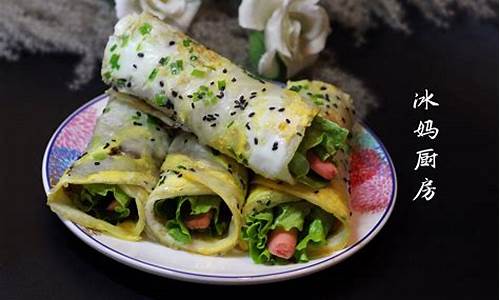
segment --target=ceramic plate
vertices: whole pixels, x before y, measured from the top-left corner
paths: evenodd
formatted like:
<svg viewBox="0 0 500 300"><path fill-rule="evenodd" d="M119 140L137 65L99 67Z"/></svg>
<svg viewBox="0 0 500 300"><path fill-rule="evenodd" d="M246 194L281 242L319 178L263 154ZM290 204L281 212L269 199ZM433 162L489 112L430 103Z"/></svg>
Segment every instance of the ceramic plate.
<svg viewBox="0 0 500 300"><path fill-rule="evenodd" d="M351 203L352 215L353 236L348 247L331 255L305 263L275 266L255 265L246 254L231 253L223 257L210 257L173 250L147 240L136 242L120 240L79 226L70 221L62 220L72 233L94 249L128 266L165 277L195 282L221 284L245 284L260 283L284 280L306 275L332 266L358 251L377 234L387 221L395 202L397 185L394 167L387 151L375 135L365 125L361 124L354 129L354 146L352 160L352 168L350 176L352 199ZM42 174L45 191L49 191L63 173L84 150L91 137L96 120L101 113L107 101L107 96L102 95L87 103L70 115L59 127L49 141L43 160Z"/></svg>

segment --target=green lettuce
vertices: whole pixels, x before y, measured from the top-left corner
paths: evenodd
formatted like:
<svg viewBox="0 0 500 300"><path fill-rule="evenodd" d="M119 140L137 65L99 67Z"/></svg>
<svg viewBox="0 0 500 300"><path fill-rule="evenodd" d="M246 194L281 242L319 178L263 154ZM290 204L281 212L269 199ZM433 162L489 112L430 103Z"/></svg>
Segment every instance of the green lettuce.
<svg viewBox="0 0 500 300"><path fill-rule="evenodd" d="M133 217L137 213L133 199L124 192L117 185L99 184L86 184L74 195L73 199L79 209L95 217L106 221L112 224L116 224L124 220L129 217ZM116 200L117 204L112 211L108 210L107 207L113 200Z"/></svg>
<svg viewBox="0 0 500 300"><path fill-rule="evenodd" d="M334 217L327 213L322 209L304 201L281 204L271 209L268 209L246 217L246 223L242 229L242 239L248 242L250 256L255 263L262 264L280 264L287 263L288 261L272 255L267 248L268 236L271 230L281 227L287 231L296 228L299 232L299 236L302 237L296 247L294 257L297 262L307 262L309 259L307 252L308 247L316 247L325 245L327 243L326 238L335 221Z"/></svg>
<svg viewBox="0 0 500 300"><path fill-rule="evenodd" d="M165 225L169 234L177 241L184 244L190 243L192 240L191 234L189 230L185 225L183 219L189 215L196 215L206 213L211 210L215 211L214 217L209 230L210 234L219 236L223 234L228 227L228 223L224 221L220 218L220 211L221 199L219 196L211 195L203 195L201 196L185 196L177 197L174 199L165 199L157 201L154 206L154 211L157 216L165 218L168 220Z"/></svg>
<svg viewBox="0 0 500 300"><path fill-rule="evenodd" d="M281 204L271 209L267 209L261 212L247 216L245 225L242 229L242 238L248 242L250 256L255 263L262 264L271 263L269 264L282 263L286 263L286 260L281 259L272 255L267 248L267 239L269 231L281 227L287 231L295 228L300 231L303 229L304 221L311 209L312 205L306 202L302 201L300 202L292 202Z"/></svg>
<svg viewBox="0 0 500 300"><path fill-rule="evenodd" d="M298 181L316 189L324 187L328 185L329 181L324 179L310 169L309 163L307 159L307 151L313 151L323 161L332 159L337 150L348 151L347 139L349 132L348 130L327 119L318 116L313 119L311 126L307 129L304 137L299 147L288 166L291 173Z"/></svg>
<svg viewBox="0 0 500 300"><path fill-rule="evenodd" d="M306 251L308 247L313 246L322 246L327 243L326 238L329 232L333 225L334 221L334 217L324 211L320 208L314 207L308 217L310 221L307 231L307 233L296 246L296 250L294 255L296 260L299 262L305 262L310 261Z"/></svg>

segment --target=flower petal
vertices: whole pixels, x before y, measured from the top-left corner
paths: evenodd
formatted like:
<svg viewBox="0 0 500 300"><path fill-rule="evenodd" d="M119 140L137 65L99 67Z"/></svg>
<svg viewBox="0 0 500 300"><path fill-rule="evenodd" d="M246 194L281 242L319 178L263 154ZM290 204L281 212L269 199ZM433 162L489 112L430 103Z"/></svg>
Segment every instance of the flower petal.
<svg viewBox="0 0 500 300"><path fill-rule="evenodd" d="M277 60L276 53L275 51L269 51L265 53L264 53L260 59L259 61L258 68L258 73L268 78L274 78L278 77L279 73L279 65Z"/></svg>
<svg viewBox="0 0 500 300"><path fill-rule="evenodd" d="M281 6L283 1L279 0L243 0L239 7L239 11L238 15L239 19L239 25L244 28L256 30L260 31L264 30L269 19L275 10Z"/></svg>
<svg viewBox="0 0 500 300"><path fill-rule="evenodd" d="M117 18L119 19L129 14L136 12L140 13L141 9L138 2L134 0L115 0L115 6Z"/></svg>

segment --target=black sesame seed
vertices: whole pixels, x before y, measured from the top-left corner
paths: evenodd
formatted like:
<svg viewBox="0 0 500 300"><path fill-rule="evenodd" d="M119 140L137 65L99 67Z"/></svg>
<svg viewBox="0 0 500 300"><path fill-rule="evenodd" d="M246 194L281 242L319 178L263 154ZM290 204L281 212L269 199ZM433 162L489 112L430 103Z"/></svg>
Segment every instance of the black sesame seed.
<svg viewBox="0 0 500 300"><path fill-rule="evenodd" d="M234 111L229 114L232 116L233 116L237 113Z"/></svg>
<svg viewBox="0 0 500 300"><path fill-rule="evenodd" d="M338 108L338 107L337 103L335 103L332 105L336 108Z"/></svg>
<svg viewBox="0 0 500 300"><path fill-rule="evenodd" d="M255 112L251 112L248 116L250 118L254 116L255 114Z"/></svg>
<svg viewBox="0 0 500 300"><path fill-rule="evenodd" d="M245 127L248 129L246 130L251 130L251 128L248 122L245 124Z"/></svg>
<svg viewBox="0 0 500 300"><path fill-rule="evenodd" d="M163 81L159 81L159 83L160 87L164 87L164 82Z"/></svg>
<svg viewBox="0 0 500 300"><path fill-rule="evenodd" d="M99 164L100 166L100 162L94 162L94 165L98 166Z"/></svg>
<svg viewBox="0 0 500 300"><path fill-rule="evenodd" d="M103 149L107 149L110 145L109 143L106 143L103 148Z"/></svg>
<svg viewBox="0 0 500 300"><path fill-rule="evenodd" d="M181 173L176 176L179 178L180 178L184 175Z"/></svg>
<svg viewBox="0 0 500 300"><path fill-rule="evenodd" d="M181 100L183 100L183 99L182 95L180 95L177 97Z"/></svg>
<svg viewBox="0 0 500 300"><path fill-rule="evenodd" d="M188 98L193 98L193 95L187 95Z"/></svg>
<svg viewBox="0 0 500 300"><path fill-rule="evenodd" d="M262 88L261 91L264 92L266 91L266 88Z"/></svg>
<svg viewBox="0 0 500 300"><path fill-rule="evenodd" d="M138 126L142 126L142 123L134 121L133 124L133 125Z"/></svg>
<svg viewBox="0 0 500 300"><path fill-rule="evenodd" d="M188 169L192 172L196 172L197 171L193 168Z"/></svg>
<svg viewBox="0 0 500 300"><path fill-rule="evenodd" d="M288 119L289 118L285 119L286 123L290 124L292 122Z"/></svg>
<svg viewBox="0 0 500 300"><path fill-rule="evenodd" d="M186 139L185 138L184 143L187 143L188 140Z"/></svg>
<svg viewBox="0 0 500 300"><path fill-rule="evenodd" d="M153 138L151 138L150 141L153 142L156 140Z"/></svg>
<svg viewBox="0 0 500 300"><path fill-rule="evenodd" d="M135 64L133 64L133 68L136 69L137 69L137 65Z"/></svg>
<svg viewBox="0 0 500 300"><path fill-rule="evenodd" d="M173 97L177 97L178 93L176 91L172 90L171 93Z"/></svg>
<svg viewBox="0 0 500 300"><path fill-rule="evenodd" d="M175 41L170 41L169 44L171 46L175 45Z"/></svg>
<svg viewBox="0 0 500 300"><path fill-rule="evenodd" d="M271 111L275 109L275 107L269 107L269 111L270 109Z"/></svg>
<svg viewBox="0 0 500 300"><path fill-rule="evenodd" d="M251 99L257 98L256 97L256 95L252 95L248 98Z"/></svg>
<svg viewBox="0 0 500 300"><path fill-rule="evenodd" d="M139 55L137 56L141 58L144 57L144 53L140 52L136 54Z"/></svg>
<svg viewBox="0 0 500 300"><path fill-rule="evenodd" d="M254 144L257 145L258 145L258 138L255 137L254 140Z"/></svg>
<svg viewBox="0 0 500 300"><path fill-rule="evenodd" d="M216 123L214 123L209 126L211 127L216 127Z"/></svg>
<svg viewBox="0 0 500 300"><path fill-rule="evenodd" d="M136 110L136 115L140 117L142 115L141 112L137 111Z"/></svg>
<svg viewBox="0 0 500 300"><path fill-rule="evenodd" d="M301 137L302 137L302 134L299 132L296 133L296 134Z"/></svg>
<svg viewBox="0 0 500 300"><path fill-rule="evenodd" d="M344 124L346 123L346 121L344 117L341 118L343 119L341 119Z"/></svg>
<svg viewBox="0 0 500 300"><path fill-rule="evenodd" d="M236 78L233 77L231 80L231 82L236 82L237 81Z"/></svg>
<svg viewBox="0 0 500 300"><path fill-rule="evenodd" d="M285 111L285 108L282 108L278 109L279 112L281 112Z"/></svg>
<svg viewBox="0 0 500 300"><path fill-rule="evenodd" d="M278 142L274 142L272 147L272 151L276 151L278 148Z"/></svg>
<svg viewBox="0 0 500 300"><path fill-rule="evenodd" d="M314 193L317 194L319 193L319 190L315 190Z"/></svg>
<svg viewBox="0 0 500 300"><path fill-rule="evenodd" d="M320 89L320 90L324 90L323 91L327 89L327 87L326 86L322 86Z"/></svg>
<svg viewBox="0 0 500 300"><path fill-rule="evenodd" d="M195 106L193 102L191 102L191 108L194 109L195 109Z"/></svg>
<svg viewBox="0 0 500 300"><path fill-rule="evenodd" d="M222 71L224 74L227 73L227 69L224 68Z"/></svg>
<svg viewBox="0 0 500 300"><path fill-rule="evenodd" d="M131 82L128 82L127 85L128 88L132 87L131 86Z"/></svg>

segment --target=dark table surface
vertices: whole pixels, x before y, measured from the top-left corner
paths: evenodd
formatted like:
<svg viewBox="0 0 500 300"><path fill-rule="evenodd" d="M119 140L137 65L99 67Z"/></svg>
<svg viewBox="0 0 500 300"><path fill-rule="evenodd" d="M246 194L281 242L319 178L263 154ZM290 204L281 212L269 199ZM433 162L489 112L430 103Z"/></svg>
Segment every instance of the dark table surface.
<svg viewBox="0 0 500 300"><path fill-rule="evenodd" d="M105 88L98 77L79 91L69 91L65 85L70 79L76 58L66 55L26 56L16 63L0 62L0 96L2 116L0 120L0 155L3 159L0 184L2 213L0 219L0 299L73 299L152 298L165 299L199 292L218 297L248 295L261 298L274 291L284 295L303 292L315 298L358 299L470 299L480 295L487 299L498 298L498 55L498 25L461 20L448 31L439 30L425 24L415 24L415 35L409 36L382 30L370 36L368 44L360 48L352 47L348 38L339 34L337 49L341 65L367 83L380 99L380 108L367 117L366 122L379 135L391 154L397 170L399 189L395 208L385 227L366 247L349 259L331 268L307 277L270 285L246 287L222 287L192 284L157 277L127 267L100 254L75 237L45 205L46 199L41 180L41 161L48 140L63 119L86 101L103 92ZM439 154L437 170L413 170L417 151L427 146L425 139L417 139L412 132L420 119L433 118L441 131L433 145ZM413 93L425 88L432 90L441 105L427 114L412 109ZM411 201L423 176L434 177L438 188L436 197L430 201Z"/></svg>

